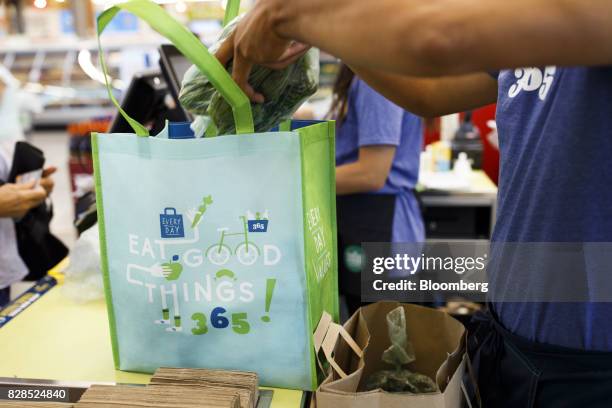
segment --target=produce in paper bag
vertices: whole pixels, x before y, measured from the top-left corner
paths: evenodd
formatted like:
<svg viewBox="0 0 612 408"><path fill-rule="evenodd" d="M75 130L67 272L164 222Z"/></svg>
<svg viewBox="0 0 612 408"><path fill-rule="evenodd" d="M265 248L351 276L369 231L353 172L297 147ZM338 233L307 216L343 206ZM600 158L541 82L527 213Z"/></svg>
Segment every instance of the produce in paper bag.
<svg viewBox="0 0 612 408"><path fill-rule="evenodd" d="M294 63L281 70L274 70L259 66L254 66L249 78L249 83L255 90L263 95L265 99L265 103L251 103L255 132L266 132L278 125L282 121L290 118L303 102L317 91L319 76L319 54L317 49L311 49ZM234 119L231 107L215 89L208 79L196 66L192 66L185 74L179 98L180 102L185 109L196 116L193 127L196 137L222 135L235 133ZM240 18L239 16L226 26L218 42L210 48L210 52L215 53L226 38L233 32ZM232 69L231 61L227 68L230 73Z"/></svg>
<svg viewBox="0 0 612 408"><path fill-rule="evenodd" d="M393 369L387 370L382 370L374 373L366 380L366 390L382 389L389 392L406 392L416 394L434 392L438 391L438 387L432 379L425 375L413 372L404 367L406 365L415 361L416 358L412 344L407 338L405 313L404 308L400 306L388 313L386 317L391 345L383 354L382 360L393 367Z"/></svg>

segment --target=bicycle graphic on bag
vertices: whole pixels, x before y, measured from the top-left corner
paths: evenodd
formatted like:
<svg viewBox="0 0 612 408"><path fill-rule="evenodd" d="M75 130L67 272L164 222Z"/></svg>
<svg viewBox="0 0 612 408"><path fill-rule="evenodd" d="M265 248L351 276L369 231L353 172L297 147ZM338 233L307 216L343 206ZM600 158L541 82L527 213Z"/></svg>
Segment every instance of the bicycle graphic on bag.
<svg viewBox="0 0 612 408"><path fill-rule="evenodd" d="M240 216L244 229L240 232L228 232L230 228L218 228L217 231L221 233L219 242L210 246L206 251L206 256L211 263L217 265L225 265L230 259L233 252L236 255L240 263L247 266L254 264L257 260L260 254L259 248L251 241L249 241L249 232L248 221L245 216ZM226 237L241 236L244 240L238 244L233 251L230 246L226 244Z"/></svg>

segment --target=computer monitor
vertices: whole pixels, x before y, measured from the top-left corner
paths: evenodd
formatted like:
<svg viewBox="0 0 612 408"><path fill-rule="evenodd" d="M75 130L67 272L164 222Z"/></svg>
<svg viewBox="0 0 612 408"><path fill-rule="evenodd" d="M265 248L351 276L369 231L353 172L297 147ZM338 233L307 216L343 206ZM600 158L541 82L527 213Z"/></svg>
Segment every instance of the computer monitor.
<svg viewBox="0 0 612 408"><path fill-rule="evenodd" d="M176 103L171 95L166 81L159 70L150 70L136 74L133 78L123 98L121 105L122 109L126 112L134 119L149 129L151 135L155 135L164 129L166 120L173 122L183 122L188 120L183 110ZM117 112L110 130L111 133L131 133L133 131L128 122Z"/></svg>
<svg viewBox="0 0 612 408"><path fill-rule="evenodd" d="M169 87L170 92L174 99L176 104L180 107L179 96L182 81L185 74L192 64L187 58L183 56L175 46L171 44L163 44L160 48L160 67L164 77ZM192 117L187 111L183 110L187 118L191 121Z"/></svg>

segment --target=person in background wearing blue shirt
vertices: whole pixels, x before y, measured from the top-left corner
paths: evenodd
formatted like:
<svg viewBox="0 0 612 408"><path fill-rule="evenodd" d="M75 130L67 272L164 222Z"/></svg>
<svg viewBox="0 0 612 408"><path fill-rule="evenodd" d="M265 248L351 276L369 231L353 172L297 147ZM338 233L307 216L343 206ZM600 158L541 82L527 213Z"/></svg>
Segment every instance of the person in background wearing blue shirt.
<svg viewBox="0 0 612 408"><path fill-rule="evenodd" d="M336 179L338 227L340 290L345 297L350 315L361 305L361 242L423 242L425 238L423 220L414 189L418 179L419 159L422 146L422 120L386 99L357 77L349 67L343 64L334 87L333 101L329 116L337 121L336 150Z"/></svg>
<svg viewBox="0 0 612 408"><path fill-rule="evenodd" d="M612 2L608 0L441 0L425 2L421 0L259 0L216 54L223 64L234 57L232 76L253 101L262 99L247 82L253 64L281 67L299 57L310 45L341 58L373 88L402 107L423 116L436 116L470 109L497 102L497 120L501 154L498 211L493 241L499 243L591 243L608 245L612 244L612 27ZM484 317L476 336L472 336L471 354L477 370L483 408L564 407L608 407L612 405L612 290L598 290L612 286L611 263L583 251L584 260L570 279L542 264L538 273L523 274L519 267L496 271L489 276L491 286L509 299L526 301L497 302L492 298L491 313ZM554 290L571 292L577 279L588 295L580 302L534 301L536 295L545 298Z"/></svg>

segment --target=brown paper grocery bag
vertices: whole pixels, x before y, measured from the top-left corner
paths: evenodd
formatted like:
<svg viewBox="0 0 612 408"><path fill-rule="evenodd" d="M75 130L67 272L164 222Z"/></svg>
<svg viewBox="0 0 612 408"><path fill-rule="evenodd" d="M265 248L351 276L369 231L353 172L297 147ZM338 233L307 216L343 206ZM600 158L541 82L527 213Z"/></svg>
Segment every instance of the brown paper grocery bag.
<svg viewBox="0 0 612 408"><path fill-rule="evenodd" d="M461 408L463 403L462 379L465 368L465 345L466 333L463 325L445 312L419 306L394 302L380 302L359 309L342 327L324 318L315 332L314 342L317 353L328 361L332 370L315 394L315 403L318 408L452 408ZM412 342L416 356L416 361L408 366L412 370L429 376L437 382L440 392L421 394L390 393L380 390L363 392L363 383L370 374L381 369L390 368L381 361L382 354L390 345L386 321L386 314L400 305L405 311L408 338Z"/></svg>

